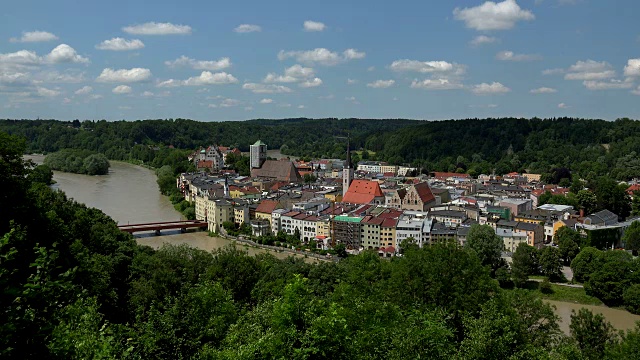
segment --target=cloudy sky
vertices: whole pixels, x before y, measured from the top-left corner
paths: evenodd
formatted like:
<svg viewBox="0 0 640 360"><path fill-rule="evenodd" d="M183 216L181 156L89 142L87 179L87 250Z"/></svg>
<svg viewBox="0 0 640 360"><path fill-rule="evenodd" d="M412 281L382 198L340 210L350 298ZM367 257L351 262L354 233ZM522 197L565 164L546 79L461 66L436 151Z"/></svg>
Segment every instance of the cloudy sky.
<svg viewBox="0 0 640 360"><path fill-rule="evenodd" d="M23 0L6 2L0 15L0 118L108 119L185 118L209 121L296 117L352 117L436 119L511 116L534 117L571 116L611 119L622 117L640 118L640 2L636 0L506 0L497 2L472 0L436 1L360 1L334 0L312 1L122 1Z"/></svg>

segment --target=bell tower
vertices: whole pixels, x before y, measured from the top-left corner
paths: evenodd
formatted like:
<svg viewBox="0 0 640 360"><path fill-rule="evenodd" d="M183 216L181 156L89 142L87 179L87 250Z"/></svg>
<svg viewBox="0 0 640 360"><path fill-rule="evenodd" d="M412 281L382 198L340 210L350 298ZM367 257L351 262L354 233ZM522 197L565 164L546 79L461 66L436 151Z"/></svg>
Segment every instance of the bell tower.
<svg viewBox="0 0 640 360"><path fill-rule="evenodd" d="M351 139L347 138L347 149L346 160L343 169L343 197L345 196L352 181L354 177L354 170L351 164L350 149L350 140Z"/></svg>

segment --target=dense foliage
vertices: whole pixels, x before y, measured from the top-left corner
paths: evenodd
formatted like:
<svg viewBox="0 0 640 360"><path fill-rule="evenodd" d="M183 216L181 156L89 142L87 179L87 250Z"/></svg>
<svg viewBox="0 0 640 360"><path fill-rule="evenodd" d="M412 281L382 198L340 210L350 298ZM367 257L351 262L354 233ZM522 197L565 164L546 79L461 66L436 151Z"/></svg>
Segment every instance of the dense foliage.
<svg viewBox="0 0 640 360"><path fill-rule="evenodd" d="M640 122L622 118L614 122L566 118L550 119L478 119L435 121L344 119L309 119L255 120L240 122L213 122L205 123L182 119L108 122L104 121L64 122L49 120L26 121L0 120L0 130L27 137L28 151L51 152L66 148L86 149L103 153L110 159L123 160L131 158L147 161L140 153L148 146L173 146L180 149L193 149L211 144L237 146L243 151L248 151L249 145L259 139L267 143L270 149L280 149L282 153L303 157L345 158L345 135L351 135L352 149L368 150L355 157L389 161L394 164L412 164L428 171L459 171L475 174L496 172L501 175L515 170L546 174L545 179L558 183L572 181L571 173L592 181L603 175L619 180L626 180L640 176Z"/></svg>
<svg viewBox="0 0 640 360"><path fill-rule="evenodd" d="M572 323L572 338L562 334L552 308L531 294L519 290L503 291L490 276L488 266L484 267L476 251L451 244L440 244L423 248L407 247L401 257L383 261L375 252L366 252L335 263L309 264L300 259L278 259L270 255L251 256L232 247L210 253L185 246L167 246L157 251L136 244L131 236L118 230L115 222L99 211L74 202L31 177L33 165L23 160L24 142L0 132L0 295L0 358L78 359L97 358L166 359L256 359L275 358L298 359L589 359L594 357L624 359L640 352L640 327L622 336L612 333L608 324L585 312ZM583 331L593 324L598 325L604 335L595 337Z"/></svg>
<svg viewBox="0 0 640 360"><path fill-rule="evenodd" d="M56 170L80 174L95 175L106 175L110 166L109 162L105 155L94 153L88 150L74 149L64 149L48 155L44 160L44 164L51 169Z"/></svg>

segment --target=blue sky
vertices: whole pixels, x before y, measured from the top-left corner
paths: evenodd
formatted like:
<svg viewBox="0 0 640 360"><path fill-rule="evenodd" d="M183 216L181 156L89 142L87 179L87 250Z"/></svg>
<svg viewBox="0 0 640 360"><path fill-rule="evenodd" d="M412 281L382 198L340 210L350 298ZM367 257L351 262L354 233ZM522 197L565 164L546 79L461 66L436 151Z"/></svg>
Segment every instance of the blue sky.
<svg viewBox="0 0 640 360"><path fill-rule="evenodd" d="M636 0L509 0L492 2L474 1L246 1L224 2L200 1L38 1L25 0L6 3L0 16L0 118L108 119L187 118L210 121L297 117L337 117L438 119L505 116L540 117L567 116L612 119L623 117L640 118L640 3Z"/></svg>

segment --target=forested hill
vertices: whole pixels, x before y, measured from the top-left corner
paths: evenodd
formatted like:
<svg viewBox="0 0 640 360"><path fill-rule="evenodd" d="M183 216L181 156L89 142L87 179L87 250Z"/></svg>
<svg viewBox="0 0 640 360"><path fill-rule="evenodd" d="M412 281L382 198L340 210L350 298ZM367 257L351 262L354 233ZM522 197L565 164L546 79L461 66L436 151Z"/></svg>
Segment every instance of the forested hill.
<svg viewBox="0 0 640 360"><path fill-rule="evenodd" d="M303 157L321 157L344 158L345 141L342 137L348 134L352 137L352 149L367 149L369 158L388 161L394 164L412 164L431 171L456 171L474 174L495 172L499 174L513 171L548 172L555 168L566 167L586 179L606 175L622 180L640 176L640 122L623 118L614 122L568 118L546 119L503 119L472 119L439 121L348 119L293 119L273 120L261 119L238 122L199 122L181 119L107 122L103 121L65 122L49 120L26 121L0 120L0 130L26 137L28 141L28 150L50 152L65 148L81 148L105 153L109 158L118 159L128 156L136 144L149 145L172 145L177 148L190 149L211 144L239 147L246 152L250 144L259 139L267 143L270 149L280 149L283 153Z"/></svg>

